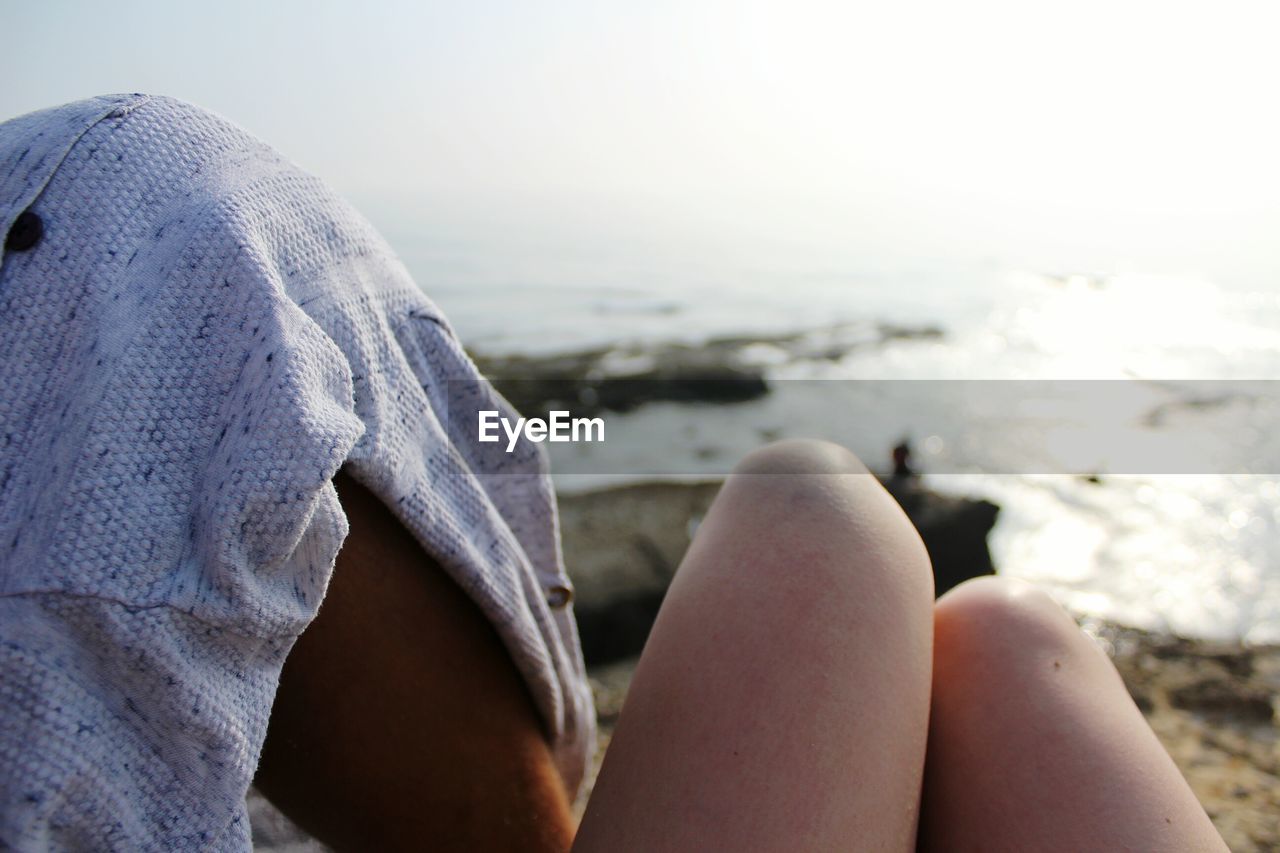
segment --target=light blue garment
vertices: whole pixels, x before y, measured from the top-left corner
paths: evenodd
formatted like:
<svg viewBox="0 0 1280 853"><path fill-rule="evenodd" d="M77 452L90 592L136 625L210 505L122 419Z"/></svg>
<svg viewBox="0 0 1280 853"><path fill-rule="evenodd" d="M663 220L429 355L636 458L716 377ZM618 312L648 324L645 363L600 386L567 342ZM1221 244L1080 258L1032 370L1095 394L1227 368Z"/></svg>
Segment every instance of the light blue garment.
<svg viewBox="0 0 1280 853"><path fill-rule="evenodd" d="M478 375L447 323L370 225L322 184L226 120L172 99L134 95L96 98L0 124L0 234L27 208L40 217L44 237L25 251L5 251L0 270L0 841L18 849L246 849L250 843L244 796L256 766L284 655L317 611L348 525L331 481L341 465L381 499L492 620L543 715L562 775L576 789L594 743L594 714L571 610L557 605L568 582L559 555L554 498L540 447L526 442L514 452L474 441L475 409L507 407Z"/></svg>

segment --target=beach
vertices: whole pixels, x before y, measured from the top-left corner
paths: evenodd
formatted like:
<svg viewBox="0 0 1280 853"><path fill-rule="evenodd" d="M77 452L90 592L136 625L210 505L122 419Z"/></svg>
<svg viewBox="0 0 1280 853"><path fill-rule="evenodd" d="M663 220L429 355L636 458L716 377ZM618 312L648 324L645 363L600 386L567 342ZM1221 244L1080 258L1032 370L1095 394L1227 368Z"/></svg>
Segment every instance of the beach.
<svg viewBox="0 0 1280 853"><path fill-rule="evenodd" d="M1277 724L1276 696L1280 693L1280 646L1179 638L1081 616L1081 626L1112 657L1130 693L1234 852L1280 850L1280 829L1274 818L1280 811L1280 728ZM575 582L580 623L584 626L584 641L600 727L596 762L580 793L576 808L582 810L622 709L636 659L634 654L695 527L719 487L713 482L618 487L561 497L561 523L566 561ZM994 520L989 513L975 514L972 503L926 493L905 496L917 525L955 534L968 525L980 534L961 549L970 569L981 568L978 545ZM324 850L281 817L258 794L250 792L255 849L279 853Z"/></svg>
<svg viewBox="0 0 1280 853"><path fill-rule="evenodd" d="M488 209L481 228L398 209L382 219L416 276L445 311L480 369L522 416L546 418L554 411L604 420L603 442L546 444L560 505L563 548L600 721L600 760L621 710L632 671L667 585L720 483L743 454L772 440L822 437L850 448L875 470L887 469L892 446L909 442L918 476L885 480L920 531L931 553L940 591L967 577L991 573L1033 581L1062 603L1114 661L1131 694L1234 851L1280 850L1280 736L1275 717L1280 675L1280 414L1270 380L1280 368L1280 296L1264 265L1206 264L1199 275L1163 247L1136 264L1115 255L1074 255L1070 266L1055 268L1048 254L1024 264L953 249L930 254L910 239L897 252L867 243L794 246L681 233L645 242L635 231L547 224L496 229ZM297 837L255 798L255 833L262 849L306 849Z"/></svg>
<svg viewBox="0 0 1280 853"><path fill-rule="evenodd" d="M974 348L959 332L926 322L847 322L831 325L676 340L592 342L553 352L532 348L472 354L482 371L524 417L545 417L557 409L604 420L604 442L547 445L559 500L564 559L575 586L575 611L597 706L600 736L595 764L576 802L580 813L621 711L634 667L667 586L722 481L740 455L769 441L798 436L827 438L853 448L873 470L888 468L890 447L909 437L918 474L881 478L920 532L931 555L938 593L970 577L994 573L1031 580L1049 591L1112 659L1135 701L1233 851L1280 851L1280 739L1276 698L1280 693L1280 582L1273 535L1280 527L1280 488L1268 466L1276 460L1264 420L1274 414L1267 382L1107 380L945 379L947 365ZM257 849L276 851L322 850L282 818L260 796L250 796ZM1117 429L1102 441L1091 435L1062 451L1060 436L1107 419ZM1164 457L1089 456L1118 447L1153 449ZM1085 300L1109 285L1085 283ZM1029 401L1034 415L1017 413Z"/></svg>
<svg viewBox="0 0 1280 853"><path fill-rule="evenodd" d="M668 781L632 788L616 828L702 828L782 827L787 813L806 831L859 806L858 832L913 802L911 761L881 715L928 741L923 827L951 827L1032 792L1027 813L982 823L980 842L1026 823L1048 849L1072 848L1065 819L1108 836L1147 821L1132 848L1177 847L1178 822L1141 806L1165 803L1151 742L1103 663L1073 631L1071 620L1105 656L1232 851L1280 851L1280 157L1278 4L692 2L670 3L62 3L13 8L0 99L2 349L11 380L0 400L0 524L6 527L5 598L14 611L0 682L6 696L0 848L65 836L140 848L244 835L239 792L271 728L286 767L329 729L359 734L327 741L370 783L327 816L388 830L413 813L512 836L514 811L492 815L489 776L454 785L447 808L393 762L452 772L434 746L406 749L403 724L450 738L460 765L513 779L490 758L543 759L539 742L505 748L510 730L583 733L581 673L595 696L599 744L572 808L582 818L664 600L664 635L631 708L699 686L722 704L687 703L676 754L729 770L694 792L732 794L715 812ZM844 483L744 493L697 541L715 575L692 567L666 596L705 517L744 456L770 474L824 454L751 453L791 439L829 442L856 456L904 510L929 554L936 595L986 575L1012 581L993 612L981 589L933 622L935 728L926 729L928 574L894 507ZM273 853L326 851L248 784L252 848ZM1051 683L1002 666L1040 648L1018 616L1057 617ZM1101 741L1116 762L1060 785L1052 774ZM751 753L804 757L806 775L752 772ZM320 810L357 787L318 768L316 801ZM715 765L698 748L727 732L753 737ZM576 626L585 673L555 644ZM762 811L725 783L742 768ZM1018 612L1020 581L1052 598ZM636 808L645 790L669 795L662 808ZM855 750L828 731L865 736ZM706 613L734 619L733 638ZM429 572L400 571L416 554Z"/></svg>

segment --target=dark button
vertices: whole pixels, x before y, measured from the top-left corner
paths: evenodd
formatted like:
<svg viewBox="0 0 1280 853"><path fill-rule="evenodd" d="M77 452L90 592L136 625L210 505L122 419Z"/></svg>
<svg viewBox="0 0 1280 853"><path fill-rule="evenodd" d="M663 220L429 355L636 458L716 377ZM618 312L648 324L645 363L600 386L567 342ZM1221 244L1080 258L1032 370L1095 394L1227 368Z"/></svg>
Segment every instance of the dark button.
<svg viewBox="0 0 1280 853"><path fill-rule="evenodd" d="M42 219L30 209L19 214L12 224L5 241L5 249L11 251L25 251L30 249L38 243L42 236L44 229Z"/></svg>
<svg viewBox="0 0 1280 853"><path fill-rule="evenodd" d="M554 609L559 609L568 605L572 599L573 595L572 591L569 587L561 585L551 586L547 591L547 602L550 607Z"/></svg>

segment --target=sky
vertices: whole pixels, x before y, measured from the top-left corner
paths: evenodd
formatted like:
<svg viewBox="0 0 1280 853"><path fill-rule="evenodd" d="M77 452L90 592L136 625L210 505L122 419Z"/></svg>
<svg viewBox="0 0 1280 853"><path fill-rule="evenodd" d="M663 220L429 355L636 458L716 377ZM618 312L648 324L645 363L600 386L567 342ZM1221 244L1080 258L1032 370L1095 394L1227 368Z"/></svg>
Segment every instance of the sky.
<svg viewBox="0 0 1280 853"><path fill-rule="evenodd" d="M174 95L225 114L355 197L573 199L578 218L589 221L594 199L722 221L738 227L823 238L890 222L965 239L1030 239L1047 232L1078 235L1080 242L1163 240L1166 233L1204 234L1210 251L1264 253L1280 221L1280 114L1275 105L1280 53L1273 48L1280 12L1275 3L973 0L967 3L675 0L623 4L596 0L418 2L79 2L14 3L1 62L0 119L93 94L137 90Z"/></svg>

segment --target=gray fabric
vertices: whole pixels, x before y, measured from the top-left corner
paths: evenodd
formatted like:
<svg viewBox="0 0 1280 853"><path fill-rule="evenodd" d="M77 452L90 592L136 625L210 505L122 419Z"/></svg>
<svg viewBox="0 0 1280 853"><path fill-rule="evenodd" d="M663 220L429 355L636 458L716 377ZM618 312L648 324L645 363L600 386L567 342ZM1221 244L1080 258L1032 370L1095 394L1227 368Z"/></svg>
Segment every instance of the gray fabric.
<svg viewBox="0 0 1280 853"><path fill-rule="evenodd" d="M0 270L0 764L0 840L16 848L248 848L244 795L256 765L284 655L317 611L348 525L330 480L344 462L394 513L491 619L532 692L566 781L576 789L594 742L594 716L571 610L548 605L548 591L569 585L559 553L554 499L540 446L525 442L514 452L473 441L475 408L508 408L475 371L448 324L371 227L323 184L222 118L171 99L136 95L96 98L0 124L0 220L6 227L27 207L41 216L46 233L32 250L5 252Z"/></svg>

